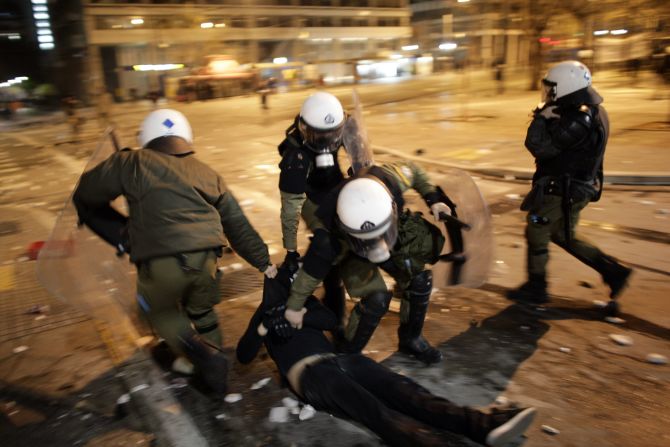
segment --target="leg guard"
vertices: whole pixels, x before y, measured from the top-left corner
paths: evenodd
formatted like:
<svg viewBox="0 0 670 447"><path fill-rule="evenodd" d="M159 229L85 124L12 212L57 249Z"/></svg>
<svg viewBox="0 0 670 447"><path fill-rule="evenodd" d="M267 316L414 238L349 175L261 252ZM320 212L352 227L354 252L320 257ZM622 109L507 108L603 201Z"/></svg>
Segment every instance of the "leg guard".
<svg viewBox="0 0 670 447"><path fill-rule="evenodd" d="M222 352L214 348L202 340L199 336L192 334L188 334L180 337L182 348L187 357L193 364L198 373L209 387L214 391L221 394L225 394L227 386L227 380L228 366L226 358Z"/></svg>
<svg viewBox="0 0 670 447"><path fill-rule="evenodd" d="M345 297L344 288L340 276L338 267L333 267L323 281L323 285L325 293L322 301L325 307L326 307L333 312L337 319L337 328L342 331L343 320L345 312Z"/></svg>
<svg viewBox="0 0 670 447"><path fill-rule="evenodd" d="M386 291L374 292L364 298L356 305L352 311L345 335L347 340L344 345L342 350L345 352L354 353L361 352L370 339L381 319L388 309L392 295L390 292Z"/></svg>
<svg viewBox="0 0 670 447"><path fill-rule="evenodd" d="M427 364L439 362L442 358L442 354L428 343L422 335L422 331L432 289L432 272L428 270L424 270L413 278L406 292L409 307L405 321L401 321L398 331L399 343L399 350L408 354L414 355L417 359Z"/></svg>

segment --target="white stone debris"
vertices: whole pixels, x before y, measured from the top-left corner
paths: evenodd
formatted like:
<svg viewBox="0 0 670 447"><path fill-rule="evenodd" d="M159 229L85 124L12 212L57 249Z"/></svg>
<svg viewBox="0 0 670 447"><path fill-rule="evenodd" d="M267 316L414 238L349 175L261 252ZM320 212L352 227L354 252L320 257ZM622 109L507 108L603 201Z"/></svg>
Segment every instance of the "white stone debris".
<svg viewBox="0 0 670 447"><path fill-rule="evenodd" d="M271 408L270 412L269 417L270 422L279 423L286 423L289 419L289 408L281 406L283 407L275 407Z"/></svg>
<svg viewBox="0 0 670 447"><path fill-rule="evenodd" d="M295 408L299 406L299 402L296 400L290 397L286 397L282 399L282 403L284 407L285 406L289 408Z"/></svg>
<svg viewBox="0 0 670 447"><path fill-rule="evenodd" d="M178 373L185 375L192 375L194 372L194 366L189 360L181 356L176 358L173 362L171 366L172 371Z"/></svg>
<svg viewBox="0 0 670 447"><path fill-rule="evenodd" d="M557 429L553 427L546 425L542 425L541 428L544 432L549 434L552 435L556 435L560 434L560 431Z"/></svg>
<svg viewBox="0 0 670 447"><path fill-rule="evenodd" d="M18 354L22 352L26 351L30 348L28 346L22 345L14 348L13 351L14 354Z"/></svg>
<svg viewBox="0 0 670 447"><path fill-rule="evenodd" d="M303 421L306 420L310 419L314 417L316 413L316 411L311 405L307 404L301 409L301 410L299 414L299 420Z"/></svg>
<svg viewBox="0 0 670 447"><path fill-rule="evenodd" d="M617 317L609 316L605 318L605 321L614 324L622 324L626 322L624 319Z"/></svg>
<svg viewBox="0 0 670 447"><path fill-rule="evenodd" d="M221 414L218 414L214 417L218 420L228 420L229 418L229 416L224 413L219 413Z"/></svg>
<svg viewBox="0 0 670 447"><path fill-rule="evenodd" d="M666 356L659 354L653 353L649 353L646 358L647 362L658 365L665 365L668 363L668 359Z"/></svg>
<svg viewBox="0 0 670 447"><path fill-rule="evenodd" d="M271 381L271 378L264 378L254 383L250 388L250 389L255 390L257 390L264 387L265 386Z"/></svg>
<svg viewBox="0 0 670 447"><path fill-rule="evenodd" d="M565 347L560 347L559 350L560 352L565 353L569 353L571 352L571 348Z"/></svg>
<svg viewBox="0 0 670 447"><path fill-rule="evenodd" d="M505 406L509 404L509 400L507 397L500 395L502 396L498 396L495 400L495 404L499 406Z"/></svg>
<svg viewBox="0 0 670 447"><path fill-rule="evenodd" d="M620 345L625 346L631 346L633 343L633 339L629 336L618 334L610 334L609 336L611 340Z"/></svg>
<svg viewBox="0 0 670 447"><path fill-rule="evenodd" d="M602 300L593 300L592 302L595 307L599 308L603 308L607 306L607 302L606 302Z"/></svg>
<svg viewBox="0 0 670 447"><path fill-rule="evenodd" d="M224 397L224 401L228 403L234 403L239 401L242 400L242 395L238 393L230 393L232 394L228 394Z"/></svg>

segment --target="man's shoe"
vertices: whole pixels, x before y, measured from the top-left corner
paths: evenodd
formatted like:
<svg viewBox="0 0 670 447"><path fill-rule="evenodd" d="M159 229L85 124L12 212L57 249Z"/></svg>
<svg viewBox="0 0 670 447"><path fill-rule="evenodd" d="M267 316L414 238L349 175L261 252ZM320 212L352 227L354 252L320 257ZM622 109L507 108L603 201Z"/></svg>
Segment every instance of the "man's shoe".
<svg viewBox="0 0 670 447"><path fill-rule="evenodd" d="M181 338L182 348L186 356L193 364L197 373L201 376L205 383L216 393L225 394L227 387L228 362L225 356L222 352L203 341L200 337L189 335Z"/></svg>
<svg viewBox="0 0 670 447"><path fill-rule="evenodd" d="M611 290L610 294L610 298L613 299L617 298L619 295L625 288L628 284L628 280L632 272L632 269L622 266L620 266L617 273L610 275L605 281L609 286Z"/></svg>
<svg viewBox="0 0 670 447"><path fill-rule="evenodd" d="M437 349L431 346L426 339L421 336L410 340L401 341L399 344L399 352L401 352L413 356L418 360L428 365L434 364L440 362L443 357L441 352Z"/></svg>
<svg viewBox="0 0 670 447"><path fill-rule="evenodd" d="M490 415L493 428L488 434L486 438L486 445L492 447L501 447L505 446L522 435L529 427L532 423L536 415L536 409L532 407L524 409L514 409L506 410L494 409Z"/></svg>
<svg viewBox="0 0 670 447"><path fill-rule="evenodd" d="M549 296L546 289L546 283L539 283L535 281L528 281L519 287L508 291L506 295L510 300L539 304L547 303L549 300Z"/></svg>

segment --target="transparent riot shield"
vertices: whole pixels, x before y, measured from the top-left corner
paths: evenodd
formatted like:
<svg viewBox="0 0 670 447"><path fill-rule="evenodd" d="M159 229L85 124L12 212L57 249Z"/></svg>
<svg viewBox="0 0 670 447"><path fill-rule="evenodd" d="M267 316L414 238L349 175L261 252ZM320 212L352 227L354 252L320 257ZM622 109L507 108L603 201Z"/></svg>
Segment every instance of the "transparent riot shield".
<svg viewBox="0 0 670 447"><path fill-rule="evenodd" d="M112 345L118 350L132 350L139 334L148 332L137 312L135 302L135 269L126 256L119 257L115 248L105 242L85 226L79 225L77 212L73 204L71 195L65 204L48 239L40 250L37 261L37 275L40 282L47 290L58 298L86 313L100 323L104 323L105 329L98 327L105 337L114 339L107 346ZM88 171L107 158L119 148L113 130L108 127L83 172ZM123 199L119 197L111 206L121 213L126 213L126 205ZM125 353L118 352L122 357Z"/></svg>
<svg viewBox="0 0 670 447"><path fill-rule="evenodd" d="M490 211L476 184L467 172L457 169L450 169L438 175L431 175L432 182L440 187L456 205L456 218L446 218L440 222L435 222L428 208L418 196L407 203L410 209L423 212L425 217L442 230L446 240L441 259L432 267L434 287L460 286L476 288L480 286L486 281L493 258L493 237Z"/></svg>
<svg viewBox="0 0 670 447"><path fill-rule="evenodd" d="M350 160L353 173L357 173L361 169L373 164L373 155L365 125L363 119L362 105L355 89L352 93L353 109L345 124L343 135L343 143L348 156Z"/></svg>

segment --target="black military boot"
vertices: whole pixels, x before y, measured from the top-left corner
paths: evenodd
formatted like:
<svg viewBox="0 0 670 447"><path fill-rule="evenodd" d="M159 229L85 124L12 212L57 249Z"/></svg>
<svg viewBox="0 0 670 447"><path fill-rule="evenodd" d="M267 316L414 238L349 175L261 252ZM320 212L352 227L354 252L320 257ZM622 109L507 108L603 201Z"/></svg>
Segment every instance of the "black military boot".
<svg viewBox="0 0 670 447"><path fill-rule="evenodd" d="M221 394L225 394L227 387L228 361L221 351L208 344L195 334L188 334L180 338L183 351L186 356L194 365L197 373L201 376L207 385L214 391Z"/></svg>
<svg viewBox="0 0 670 447"><path fill-rule="evenodd" d="M539 304L545 303L549 301L549 297L547 293L547 283L544 275L529 274L529 280L516 289L509 290L506 295L510 300Z"/></svg>
<svg viewBox="0 0 670 447"><path fill-rule="evenodd" d="M347 340L338 347L340 352L353 353L360 353L367 344L389 306L391 298L391 293L387 291L383 292L375 292L362 299L354 308L350 317L350 325L358 318L358 322L354 334Z"/></svg>
<svg viewBox="0 0 670 447"><path fill-rule="evenodd" d="M399 351L408 354L412 355L420 361L427 364L433 364L442 360L442 355L440 351L429 344L422 335L423 327L432 289L432 272L425 270L413 278L406 292L409 303L409 310L406 323L401 321L398 329L399 345Z"/></svg>
<svg viewBox="0 0 670 447"><path fill-rule="evenodd" d="M596 262L596 268L602 276L604 281L610 288L610 299L616 299L628 284L628 280L633 270L627 267L626 267L618 262L615 258L605 255L604 255Z"/></svg>

